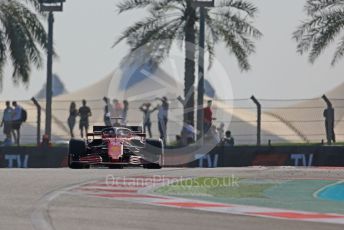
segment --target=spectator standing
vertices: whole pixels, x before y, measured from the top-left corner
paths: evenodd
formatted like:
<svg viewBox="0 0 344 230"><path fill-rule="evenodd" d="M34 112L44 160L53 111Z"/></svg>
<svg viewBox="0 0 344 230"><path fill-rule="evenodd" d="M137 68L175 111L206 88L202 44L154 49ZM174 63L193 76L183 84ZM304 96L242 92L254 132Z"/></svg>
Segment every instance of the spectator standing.
<svg viewBox="0 0 344 230"><path fill-rule="evenodd" d="M207 133L204 137L204 144L208 145L215 146L221 143L221 140L220 140L218 132L216 126L212 125L209 129Z"/></svg>
<svg viewBox="0 0 344 230"><path fill-rule="evenodd" d="M15 144L20 145L20 133L21 125L23 121L22 116L22 111L23 111L22 107L18 105L19 104L15 101L12 102L13 110L12 125L14 140Z"/></svg>
<svg viewBox="0 0 344 230"><path fill-rule="evenodd" d="M225 147L233 147L234 145L234 139L231 134L231 131L227 130L229 131L226 131L225 136L221 141L221 145Z"/></svg>
<svg viewBox="0 0 344 230"><path fill-rule="evenodd" d="M7 142L11 141L12 140L11 136L12 130L12 123L13 115L14 111L10 105L10 102L8 101L6 101L6 107L3 113L3 119L2 117L1 127L3 127L3 133L5 134Z"/></svg>
<svg viewBox="0 0 344 230"><path fill-rule="evenodd" d="M221 122L219 128L218 126L217 130L219 134L220 140L222 140L225 136L225 127L224 129L225 125L223 122Z"/></svg>
<svg viewBox="0 0 344 230"><path fill-rule="evenodd" d="M123 108L122 104L116 99L114 99L113 102L113 114L114 118L122 118Z"/></svg>
<svg viewBox="0 0 344 230"><path fill-rule="evenodd" d="M188 122L184 124L182 131L182 141L183 145L188 145L192 143L194 143L195 138L196 134L196 130L195 129L191 123L190 121L186 121Z"/></svg>
<svg viewBox="0 0 344 230"><path fill-rule="evenodd" d="M78 114L80 117L79 125L81 136L82 139L84 136L83 130L84 131L85 129L85 135L87 135L89 126L89 117L92 116L91 109L85 104L87 104L86 100L82 100L82 107L79 108Z"/></svg>
<svg viewBox="0 0 344 230"><path fill-rule="evenodd" d="M176 147L182 147L183 146L182 139L180 135L176 135Z"/></svg>
<svg viewBox="0 0 344 230"><path fill-rule="evenodd" d="M42 137L42 142L40 144L41 147L45 148L52 147L52 143L51 143L48 135L46 134L45 133Z"/></svg>
<svg viewBox="0 0 344 230"><path fill-rule="evenodd" d="M207 107L204 108L204 125L203 123L204 134L206 134L212 126L213 117L212 108L211 110L212 102L210 99L207 103Z"/></svg>
<svg viewBox="0 0 344 230"><path fill-rule="evenodd" d="M220 143L221 141L220 136L217 129L215 125L212 125L210 129L211 133L211 136L213 140L216 145Z"/></svg>
<svg viewBox="0 0 344 230"><path fill-rule="evenodd" d="M75 102L71 102L69 111L68 124L70 130L70 134L71 138L74 138L74 132L73 132L76 122L76 118L78 115L78 109L77 111Z"/></svg>
<svg viewBox="0 0 344 230"><path fill-rule="evenodd" d="M334 144L336 141L334 129L334 125L335 115L334 109L331 104L327 107L328 108L324 110L323 115L325 118L325 125L327 141L329 145L333 142Z"/></svg>
<svg viewBox="0 0 344 230"><path fill-rule="evenodd" d="M123 102L122 117L121 115L122 119L122 125L127 125L127 118L129 106L129 102L126 100L123 101Z"/></svg>
<svg viewBox="0 0 344 230"><path fill-rule="evenodd" d="M12 141L11 137L6 137L4 141L2 146L12 146L13 142L12 144Z"/></svg>
<svg viewBox="0 0 344 230"><path fill-rule="evenodd" d="M161 101L162 103L162 104L158 106L158 124L160 135L160 137L166 145L167 131L168 113L169 105L168 101L166 97L161 97L163 98L156 98L156 99Z"/></svg>
<svg viewBox="0 0 344 230"><path fill-rule="evenodd" d="M147 130L150 138L152 138L151 125L152 125L151 120L151 115L157 108L152 109L152 110L150 109L151 105L151 103L146 103L140 106L142 107L138 108L143 112L143 126L144 132L145 134Z"/></svg>
<svg viewBox="0 0 344 230"><path fill-rule="evenodd" d="M109 103L109 99L105 97L103 99L106 105L105 104L104 111L104 122L105 126L112 126L111 119L111 107Z"/></svg>

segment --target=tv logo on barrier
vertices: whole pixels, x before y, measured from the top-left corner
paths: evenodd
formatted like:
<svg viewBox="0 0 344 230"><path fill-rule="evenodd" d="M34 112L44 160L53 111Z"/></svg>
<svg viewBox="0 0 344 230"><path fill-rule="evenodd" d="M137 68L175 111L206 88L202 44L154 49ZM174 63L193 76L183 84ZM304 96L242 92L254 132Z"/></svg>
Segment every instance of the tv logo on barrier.
<svg viewBox="0 0 344 230"><path fill-rule="evenodd" d="M5 160L9 162L6 163L8 163L7 167L10 168L14 168L14 164L15 166L16 164L17 168L28 168L28 165L29 155L25 155L23 159L22 158L20 154L6 154L5 156Z"/></svg>
<svg viewBox="0 0 344 230"><path fill-rule="evenodd" d="M294 166L305 166L309 167L312 166L313 160L313 156L314 156L313 154L309 154L309 157L307 161L307 155L305 154L292 154L291 157L292 160L294 160ZM302 165L299 164L301 161Z"/></svg>
<svg viewBox="0 0 344 230"><path fill-rule="evenodd" d="M207 167L210 168L216 168L218 165L218 160L219 156L218 154L214 154L212 159L211 154L205 154L207 155L201 154L197 154L195 158L199 160L199 167L202 168L203 168L204 162L205 160L207 163Z"/></svg>

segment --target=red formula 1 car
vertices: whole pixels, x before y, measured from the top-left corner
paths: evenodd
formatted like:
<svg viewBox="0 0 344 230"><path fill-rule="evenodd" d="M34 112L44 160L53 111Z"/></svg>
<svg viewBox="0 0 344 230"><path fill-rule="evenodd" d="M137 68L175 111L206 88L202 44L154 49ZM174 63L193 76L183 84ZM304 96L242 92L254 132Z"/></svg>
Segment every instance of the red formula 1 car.
<svg viewBox="0 0 344 230"><path fill-rule="evenodd" d="M87 140L81 140L71 139L69 145L69 151L68 164L70 168L75 169L88 168L92 165L97 166L106 166L110 168L122 168L125 166L142 166L145 168L158 169L162 167L163 163L164 146L161 140L146 139L146 135L142 131L142 127L138 126L112 127L110 126L93 126L93 133L87 134Z"/></svg>

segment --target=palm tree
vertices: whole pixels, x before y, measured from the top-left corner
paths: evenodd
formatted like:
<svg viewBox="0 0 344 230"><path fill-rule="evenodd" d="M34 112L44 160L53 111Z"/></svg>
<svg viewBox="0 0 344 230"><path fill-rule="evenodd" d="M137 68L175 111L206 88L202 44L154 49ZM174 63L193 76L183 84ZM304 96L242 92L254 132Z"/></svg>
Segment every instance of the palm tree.
<svg viewBox="0 0 344 230"><path fill-rule="evenodd" d="M115 43L114 46L126 39L127 42L131 48L131 54L143 46L147 47L151 52L150 62L159 64L168 56L174 41L179 41L184 48L185 52L185 74L184 78L185 84L184 95L185 99L184 108L184 122L194 122L194 99L195 67L195 55L198 50L196 45L198 40L199 16L199 9L193 7L193 0L124 0L116 5L120 14L129 10L147 8L149 16L139 21L125 30ZM206 25L207 30L206 45L206 51L208 51L210 63L210 67L215 54L215 44L221 41L225 44L229 52L235 56L241 70L249 70L250 66L248 59L249 55L255 52L255 46L251 38L257 39L262 36L261 32L252 25L252 19L256 16L257 8L252 4L244 0L219 0L214 8L206 9Z"/></svg>
<svg viewBox="0 0 344 230"><path fill-rule="evenodd" d="M343 32L344 18L344 0L308 0L304 8L306 12L307 18L298 28L294 33L293 38L298 42L297 50L301 55L309 51L309 60L312 64L328 46ZM337 63L339 59L343 57L344 53L344 36L342 36L339 41L331 63L333 66Z"/></svg>
<svg viewBox="0 0 344 230"><path fill-rule="evenodd" d="M13 72L12 77L14 83L28 83L31 70L31 65L33 64L38 68L42 66L42 61L40 48L47 49L47 36L44 28L39 19L39 14L35 14L39 11L39 4L38 0L29 0L25 1L15 0L1 0L0 3L0 87L2 83L3 72L4 66L8 59L10 60L13 66Z"/></svg>

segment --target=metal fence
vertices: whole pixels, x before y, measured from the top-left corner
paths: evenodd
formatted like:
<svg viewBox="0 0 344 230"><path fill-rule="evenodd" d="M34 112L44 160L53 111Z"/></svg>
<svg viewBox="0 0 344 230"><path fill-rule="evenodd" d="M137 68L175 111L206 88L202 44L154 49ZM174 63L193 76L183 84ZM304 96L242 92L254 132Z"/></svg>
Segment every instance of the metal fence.
<svg viewBox="0 0 344 230"><path fill-rule="evenodd" d="M330 101L335 111L335 130L337 142L344 142L344 125L343 121L344 111L344 99L330 98L327 102L324 98L289 100L264 100L253 98L247 99L226 100L216 99L213 100L213 113L215 118L214 125L222 131L231 130L236 144L244 145L288 143L320 143L326 140L326 135L323 112L328 106ZM26 101L18 101L18 104L27 110L28 114L28 119L22 126L21 144L36 143L39 138L43 134L45 118L45 100L37 100L37 104L30 100ZM53 102L52 135L53 142L65 142L70 138L69 129L67 123L70 101L64 101L55 99ZM168 135L168 141L173 142L182 129L183 105L176 99L169 99L170 104L169 113L169 119L167 131ZM103 120L105 103L102 98L97 100L88 100L87 105L92 109L92 116L90 119L90 125L100 125L105 124ZM145 101L129 101L128 124L135 125L142 125L143 113L138 109ZM157 112L152 114L152 131L154 137L158 138ZM5 107L5 101L0 102L0 117ZM38 122L39 114L36 104L41 106L41 111L40 122ZM74 133L79 136L78 122L74 129ZM152 107L156 106L159 102L154 100ZM75 101L78 107L81 106L81 101ZM1 131L0 140L5 138ZM219 127L223 126L223 130Z"/></svg>

